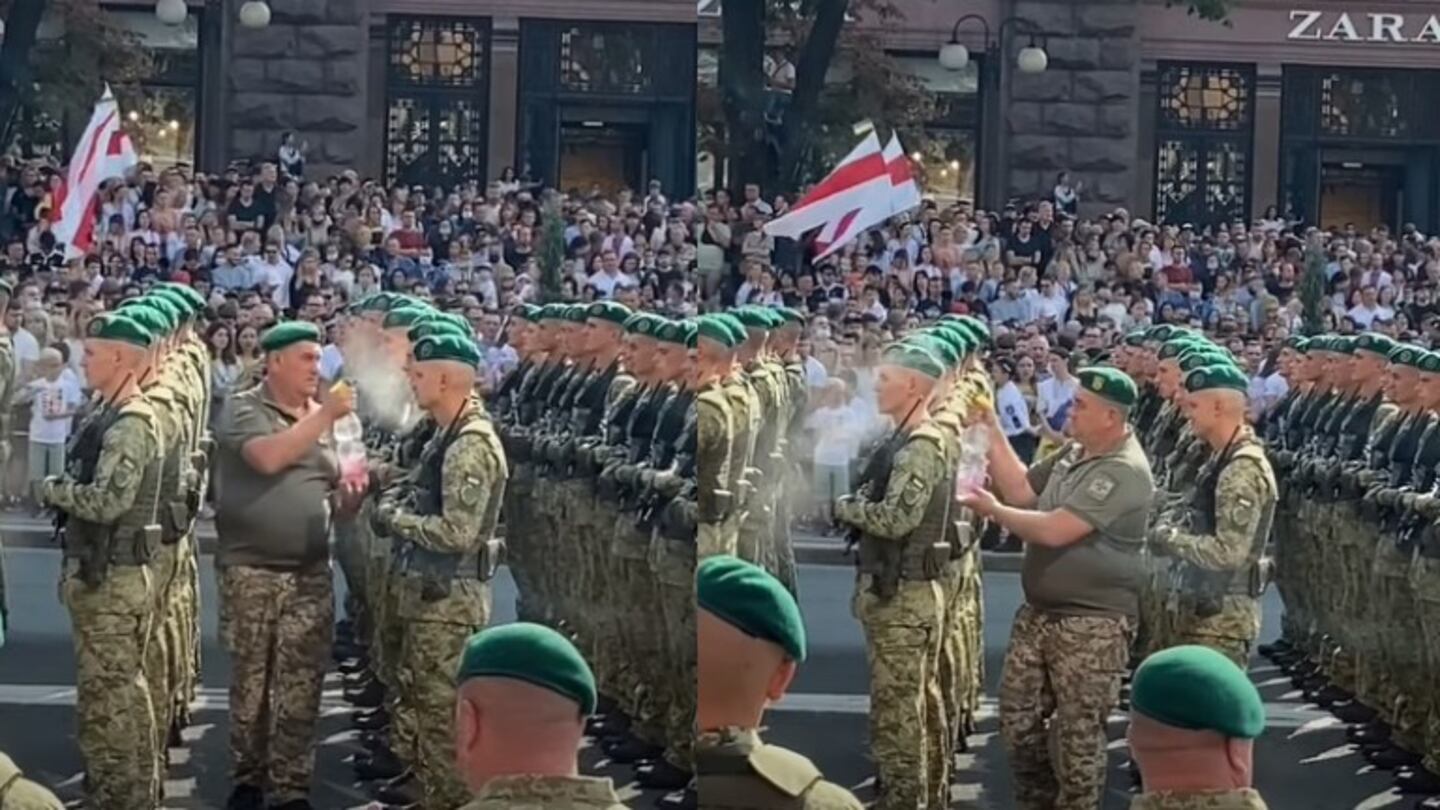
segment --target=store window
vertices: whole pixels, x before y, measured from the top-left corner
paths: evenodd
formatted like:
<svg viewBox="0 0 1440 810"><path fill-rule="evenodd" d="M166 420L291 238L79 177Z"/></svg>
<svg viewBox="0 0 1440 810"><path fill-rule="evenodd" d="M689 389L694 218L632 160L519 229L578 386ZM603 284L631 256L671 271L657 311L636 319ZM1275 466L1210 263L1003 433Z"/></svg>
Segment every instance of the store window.
<svg viewBox="0 0 1440 810"><path fill-rule="evenodd" d="M1248 218L1251 175L1255 74L1253 65L1160 62L1156 74L1157 120L1156 150L1155 215L1160 221L1201 226Z"/></svg>
<svg viewBox="0 0 1440 810"><path fill-rule="evenodd" d="M934 95L934 112L928 121L914 133L902 133L902 137L914 163L924 193L943 202L975 201L977 192L977 173L979 156L980 60L974 57L963 71L944 70L931 54L924 56L904 56L896 58L902 67L918 78L924 87Z"/></svg>
<svg viewBox="0 0 1440 810"><path fill-rule="evenodd" d="M489 21L482 19L453 19L429 17L391 18L389 24L387 79L388 107L385 154L386 181L396 185L450 185L484 176L486 166L489 65Z"/></svg>
<svg viewBox="0 0 1440 810"><path fill-rule="evenodd" d="M648 61L654 46L652 31L617 24L576 24L560 32L560 67L561 85L565 90L584 93L644 94L651 91L651 75Z"/></svg>

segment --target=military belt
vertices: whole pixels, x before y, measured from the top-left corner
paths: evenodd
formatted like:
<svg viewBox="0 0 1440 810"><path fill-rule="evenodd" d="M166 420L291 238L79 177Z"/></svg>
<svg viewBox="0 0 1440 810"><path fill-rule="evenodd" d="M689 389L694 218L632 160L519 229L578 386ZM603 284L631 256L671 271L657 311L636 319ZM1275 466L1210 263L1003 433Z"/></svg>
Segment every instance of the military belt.
<svg viewBox="0 0 1440 810"><path fill-rule="evenodd" d="M423 548L411 543L402 543L397 546L397 560L400 573L413 573L450 579L467 579L480 580L480 555L474 552L464 553L441 552Z"/></svg>

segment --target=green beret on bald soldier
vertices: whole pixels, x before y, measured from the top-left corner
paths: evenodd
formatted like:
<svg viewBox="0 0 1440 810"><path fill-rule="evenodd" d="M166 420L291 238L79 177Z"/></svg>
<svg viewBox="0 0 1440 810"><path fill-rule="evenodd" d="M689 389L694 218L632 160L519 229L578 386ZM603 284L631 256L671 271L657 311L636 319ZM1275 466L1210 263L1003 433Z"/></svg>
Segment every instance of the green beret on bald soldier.
<svg viewBox="0 0 1440 810"><path fill-rule="evenodd" d="M1426 352L1418 347L1406 344L1398 344L1387 354L1387 360L1390 364L1407 366L1419 369L1421 359Z"/></svg>
<svg viewBox="0 0 1440 810"><path fill-rule="evenodd" d="M802 662L807 654L806 633L798 604L780 581L760 567L730 555L719 555L706 558L698 566L696 572L696 605L749 636L770 642L781 648L791 660Z"/></svg>
<svg viewBox="0 0 1440 810"><path fill-rule="evenodd" d="M1144 660L1134 673L1131 690L1131 711L1168 726L1195 731L1212 731L1232 739L1253 740L1263 733L1266 721L1264 705L1257 689L1242 669L1219 652L1199 645L1182 645L1156 652Z"/></svg>
<svg viewBox="0 0 1440 810"><path fill-rule="evenodd" d="M528 322L538 322L542 308L533 304L523 303L516 307L512 312L513 316Z"/></svg>
<svg viewBox="0 0 1440 810"><path fill-rule="evenodd" d="M563 321L568 320L567 313L568 309L566 305L556 304L548 304L542 307L537 320Z"/></svg>
<svg viewBox="0 0 1440 810"><path fill-rule="evenodd" d="M1141 347L1145 341L1145 330L1141 329L1133 329L1124 336L1123 341L1124 345L1132 347Z"/></svg>
<svg viewBox="0 0 1440 810"><path fill-rule="evenodd" d="M407 334L407 338L412 344L424 338L436 335L447 334L473 340L473 335L468 329L463 329L448 321L442 320L431 320L420 322L410 328Z"/></svg>
<svg viewBox="0 0 1440 810"><path fill-rule="evenodd" d="M204 311L207 306L207 301L198 291L188 285L172 282L166 282L157 286L154 291L172 295L188 303L193 312L197 314Z"/></svg>
<svg viewBox="0 0 1440 810"><path fill-rule="evenodd" d="M579 716L587 716L593 713L596 703L596 688L592 671L574 645L558 632L541 625L524 622L515 622L482 630L469 638L463 650L456 678L458 684L474 678L498 678L522 681L573 700L577 704Z"/></svg>
<svg viewBox="0 0 1440 810"><path fill-rule="evenodd" d="M420 322L432 320L438 313L429 307L413 306L406 306L388 310L382 323L383 328L387 329L398 328L408 329Z"/></svg>
<svg viewBox="0 0 1440 810"><path fill-rule="evenodd" d="M626 321L632 314L628 307L616 302L606 301L598 301L590 304L586 311L586 319L596 319L614 324L623 327Z"/></svg>
<svg viewBox="0 0 1440 810"><path fill-rule="evenodd" d="M1203 345L1191 336L1181 336L1169 339L1161 345L1157 353L1157 358L1162 361L1174 359L1187 350Z"/></svg>
<svg viewBox="0 0 1440 810"><path fill-rule="evenodd" d="M944 375L946 370L942 361L931 351L912 344L896 343L886 348L880 360L881 364L905 368L914 371L932 379L938 379Z"/></svg>
<svg viewBox="0 0 1440 810"><path fill-rule="evenodd" d="M650 313L636 313L628 318L623 325L625 332L643 337L654 338L656 332L665 320Z"/></svg>
<svg viewBox="0 0 1440 810"><path fill-rule="evenodd" d="M310 342L319 344L323 341L319 328L311 323L303 321L287 321L279 324L267 330L260 338L260 347L266 352L272 352L279 351L302 342Z"/></svg>
<svg viewBox="0 0 1440 810"><path fill-rule="evenodd" d="M167 336L172 330L172 323L166 315L141 299L131 299L118 306L115 311L128 317L143 326L156 339Z"/></svg>
<svg viewBox="0 0 1440 810"><path fill-rule="evenodd" d="M908 335L899 342L903 345L915 346L929 352L939 359L947 371L957 366L962 356L951 344L934 334L917 333L917 334Z"/></svg>
<svg viewBox="0 0 1440 810"><path fill-rule="evenodd" d="M695 321L698 339L706 339L718 344L728 350L733 351L741 342L734 329L717 315L707 315L699 318Z"/></svg>
<svg viewBox="0 0 1440 810"><path fill-rule="evenodd" d="M694 333L694 325L687 322L661 321L655 328L653 336L658 341L682 346L686 345L690 335Z"/></svg>
<svg viewBox="0 0 1440 810"><path fill-rule="evenodd" d="M1387 336L1375 333L1365 333L1355 338L1355 351L1362 351L1388 358L1389 353L1397 346L1396 342Z"/></svg>
<svg viewBox="0 0 1440 810"><path fill-rule="evenodd" d="M771 319L761 306L744 306L729 310L726 314L738 321L744 328L768 331L771 327L772 323Z"/></svg>
<svg viewBox="0 0 1440 810"><path fill-rule="evenodd" d="M142 324L127 315L115 312L97 314L90 322L85 336L91 339L123 342L141 348L148 348L155 342L155 336Z"/></svg>
<svg viewBox="0 0 1440 810"><path fill-rule="evenodd" d="M1249 382L1244 373L1234 366L1217 364L1201 367L1189 372L1184 379L1185 389L1191 393L1222 389L1232 390L1248 395Z"/></svg>
<svg viewBox="0 0 1440 810"><path fill-rule="evenodd" d="M1440 374L1440 353L1428 351L1422 351L1417 361L1416 366L1422 373Z"/></svg>
<svg viewBox="0 0 1440 810"><path fill-rule="evenodd" d="M1132 407L1138 398L1137 390L1134 382L1127 374L1115 368L1102 366L1093 366L1080 369L1077 375L1080 389L1125 409Z"/></svg>
<svg viewBox="0 0 1440 810"><path fill-rule="evenodd" d="M462 363L472 368L478 368L480 361L480 354L472 338L451 334L432 335L422 339L412 347L412 353L416 362L443 361Z"/></svg>
<svg viewBox="0 0 1440 810"><path fill-rule="evenodd" d="M1179 361L1179 367L1182 373L1188 373L1197 369L1217 365L1225 365L1234 366L1234 361L1226 355L1213 352L1198 352L1182 355Z"/></svg>
<svg viewBox="0 0 1440 810"><path fill-rule="evenodd" d="M187 323L193 320L203 309L196 310L189 300L174 292L171 288L162 286L152 290L147 297L150 301L156 300L163 301L174 309L180 323Z"/></svg>
<svg viewBox="0 0 1440 810"><path fill-rule="evenodd" d="M785 324L802 327L807 323L807 319L805 315L797 310L787 307L780 307L775 310Z"/></svg>

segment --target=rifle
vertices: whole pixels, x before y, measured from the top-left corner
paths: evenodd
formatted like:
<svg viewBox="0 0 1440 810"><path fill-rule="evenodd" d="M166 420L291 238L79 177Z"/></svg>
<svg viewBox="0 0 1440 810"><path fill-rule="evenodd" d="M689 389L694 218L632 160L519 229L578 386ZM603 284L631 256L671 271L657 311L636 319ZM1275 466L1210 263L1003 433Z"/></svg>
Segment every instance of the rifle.
<svg viewBox="0 0 1440 810"><path fill-rule="evenodd" d="M905 427L922 401L917 399L905 416L895 427L885 441L875 446L868 458L859 481L860 488L869 483L868 497L871 502L880 502L885 496L884 483L888 481L895 456L906 437ZM841 525L838 520L835 525L846 532L845 554L852 554L859 543L862 533L858 527Z"/></svg>

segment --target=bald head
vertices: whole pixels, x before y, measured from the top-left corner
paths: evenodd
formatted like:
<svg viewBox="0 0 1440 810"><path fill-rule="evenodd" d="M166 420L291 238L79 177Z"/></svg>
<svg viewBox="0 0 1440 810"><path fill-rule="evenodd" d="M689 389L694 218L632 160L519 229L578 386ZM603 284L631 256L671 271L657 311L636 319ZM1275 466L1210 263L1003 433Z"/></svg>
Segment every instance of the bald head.
<svg viewBox="0 0 1440 810"><path fill-rule="evenodd" d="M757 728L767 703L779 700L784 694L796 672L796 665L778 644L747 634L709 611L697 610L697 722L702 730L734 726L745 728Z"/></svg>
<svg viewBox="0 0 1440 810"><path fill-rule="evenodd" d="M1184 729L1168 725L1132 710L1127 734L1132 756L1140 768L1146 792L1165 791L1189 792L1235 790L1250 787L1253 779L1253 741L1226 737L1214 731Z"/></svg>
<svg viewBox="0 0 1440 810"><path fill-rule="evenodd" d="M577 774L577 753L584 734L584 721L579 704L555 691L513 678L478 677L463 681L458 690L455 725L456 760L459 771L471 790L477 791L493 778L510 775L542 775L571 776Z"/></svg>

